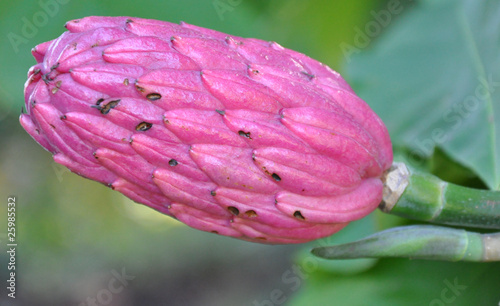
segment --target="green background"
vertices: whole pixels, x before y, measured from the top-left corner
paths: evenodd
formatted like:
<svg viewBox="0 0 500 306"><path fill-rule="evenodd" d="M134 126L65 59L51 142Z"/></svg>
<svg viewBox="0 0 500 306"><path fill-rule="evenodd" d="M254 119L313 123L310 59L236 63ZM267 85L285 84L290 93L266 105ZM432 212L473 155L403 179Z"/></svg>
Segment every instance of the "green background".
<svg viewBox="0 0 500 306"><path fill-rule="evenodd" d="M479 188L500 189L500 105L495 83L500 81L500 25L500 10L497 1L400 1L256 0L112 1L43 0L39 1L0 1L0 210L0 268L3 285L7 278L6 227L7 196L15 196L17 205L17 299L6 298L6 285L0 287L0 305L87 305L87 299L104 294L115 274L123 271L132 278L123 289L113 295L107 305L457 305L498 305L500 298L500 265L414 261L404 259L324 261L307 253L312 247L350 241L380 230L409 222L377 211L365 219L355 222L333 237L303 245L271 246L250 243L193 230L170 218L137 204L99 184L79 177L53 162L51 156L30 138L19 125L18 118L23 103L23 86L29 67L35 63L29 50L37 44L60 36L65 21L91 15L126 15L176 22L183 21L236 35L276 41L286 47L305 53L344 74L358 94L368 102L388 126L397 158L453 182ZM474 90L481 85L481 77L494 80L487 97L477 97ZM26 23L37 23L30 32Z"/></svg>

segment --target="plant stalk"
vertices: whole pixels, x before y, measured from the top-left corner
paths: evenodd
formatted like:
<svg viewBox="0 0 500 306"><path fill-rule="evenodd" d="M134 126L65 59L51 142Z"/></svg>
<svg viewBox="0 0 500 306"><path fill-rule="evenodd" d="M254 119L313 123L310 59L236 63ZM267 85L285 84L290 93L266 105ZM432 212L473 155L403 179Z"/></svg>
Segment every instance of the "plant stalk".
<svg viewBox="0 0 500 306"><path fill-rule="evenodd" d="M411 170L403 163L394 163L384 177L384 197L380 207L382 211L407 218L434 223L468 227L495 229L500 229L500 191L474 189L445 182L432 175Z"/></svg>
<svg viewBox="0 0 500 306"><path fill-rule="evenodd" d="M383 231L354 242L332 246L315 248L311 251L316 256L328 259L348 259L369 257L373 258L388 257L405 257L413 259L421 259L451 261L460 261L483 262L500 261L500 233L488 234L482 234L469 232L462 229L456 229L430 225L416 225L410 226L398 227Z"/></svg>

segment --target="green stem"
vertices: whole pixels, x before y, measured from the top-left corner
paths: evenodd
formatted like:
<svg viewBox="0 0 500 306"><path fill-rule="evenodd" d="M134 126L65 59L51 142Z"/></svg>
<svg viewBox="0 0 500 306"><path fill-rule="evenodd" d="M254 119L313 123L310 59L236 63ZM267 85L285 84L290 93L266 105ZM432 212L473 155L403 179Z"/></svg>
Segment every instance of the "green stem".
<svg viewBox="0 0 500 306"><path fill-rule="evenodd" d="M480 234L458 229L427 225L418 225L414 226L398 227L377 233L366 238L350 243L332 246L315 248L311 251L316 256L328 259L349 259L370 257L374 258L387 257L406 257L414 259L421 259L455 261L468 261L477 262L500 261L500 233L488 234Z"/></svg>
<svg viewBox="0 0 500 306"><path fill-rule="evenodd" d="M473 189L445 182L430 174L410 170L402 163L394 163L384 178L384 199L380 206L382 211L407 218L435 223L471 227L495 229L500 229L500 191L484 190Z"/></svg>

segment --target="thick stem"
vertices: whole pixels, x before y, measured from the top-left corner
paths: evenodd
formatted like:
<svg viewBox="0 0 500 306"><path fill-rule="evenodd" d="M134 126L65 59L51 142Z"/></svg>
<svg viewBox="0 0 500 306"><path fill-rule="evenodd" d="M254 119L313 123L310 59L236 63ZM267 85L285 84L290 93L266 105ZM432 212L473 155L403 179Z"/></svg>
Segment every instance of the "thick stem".
<svg viewBox="0 0 500 306"><path fill-rule="evenodd" d="M430 174L417 172L409 169L402 163L394 163L384 178L384 199L380 206L382 211L407 218L435 223L470 227L500 229L500 191L481 190L464 187L445 182Z"/></svg>

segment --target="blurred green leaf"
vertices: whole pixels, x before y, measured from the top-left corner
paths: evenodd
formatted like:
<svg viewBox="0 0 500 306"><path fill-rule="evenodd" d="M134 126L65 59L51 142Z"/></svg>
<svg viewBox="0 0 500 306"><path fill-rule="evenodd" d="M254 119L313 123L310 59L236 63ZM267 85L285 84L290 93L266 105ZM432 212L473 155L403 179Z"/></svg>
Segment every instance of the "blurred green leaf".
<svg viewBox="0 0 500 306"><path fill-rule="evenodd" d="M471 263L457 263L422 261L413 261L398 259L384 259L379 262L376 267L364 273L344 277L340 280L327 273L317 273L310 277L304 288L292 301L289 305L342 305L359 306L414 305L496 305L500 299L500 292L497 287L500 282L500 263L486 265Z"/></svg>
<svg viewBox="0 0 500 306"><path fill-rule="evenodd" d="M354 54L348 69L350 78L359 95L367 101L386 123L394 145L409 147L409 163L422 163L421 156L430 157L437 145L453 159L470 168L492 189L500 189L500 80L500 1L450 0L438 1L424 0L416 3L414 9L390 26L373 49Z"/></svg>
<svg viewBox="0 0 500 306"><path fill-rule="evenodd" d="M434 152L432 159L429 160L430 166L430 172L445 181L448 182L464 186L466 186L478 189L487 189L487 187L484 183L471 169L467 168L463 165L452 159L439 147L437 147Z"/></svg>

